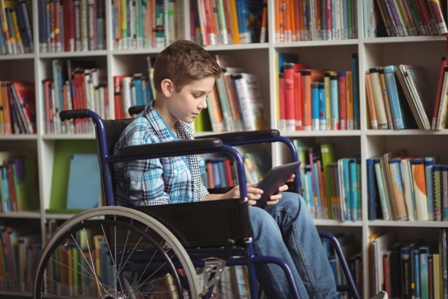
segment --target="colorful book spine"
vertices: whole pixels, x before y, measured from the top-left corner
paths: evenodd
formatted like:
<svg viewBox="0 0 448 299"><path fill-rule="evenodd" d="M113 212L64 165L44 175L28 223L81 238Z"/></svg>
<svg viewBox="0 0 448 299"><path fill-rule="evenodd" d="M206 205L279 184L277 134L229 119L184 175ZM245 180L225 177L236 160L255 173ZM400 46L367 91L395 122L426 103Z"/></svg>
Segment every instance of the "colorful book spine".
<svg viewBox="0 0 448 299"><path fill-rule="evenodd" d="M295 100L295 96L296 92L294 88L295 87L294 80L294 63L284 63L284 73L285 95L284 93L285 101L285 131L295 131L295 104L296 106Z"/></svg>
<svg viewBox="0 0 448 299"><path fill-rule="evenodd" d="M315 81L311 82L311 116L312 114L311 121L312 125L311 129L314 131L318 131L319 129L319 82Z"/></svg>
<svg viewBox="0 0 448 299"><path fill-rule="evenodd" d="M417 218L418 221L427 221L428 219L427 195L426 188L426 181L425 176L424 163L423 159L416 158L411 161L412 174L414 189L415 200L416 204Z"/></svg>
<svg viewBox="0 0 448 299"><path fill-rule="evenodd" d="M382 94L378 68L370 68L369 72L374 103L375 110L379 129L388 129L388 126L385 106Z"/></svg>
<svg viewBox="0 0 448 299"><path fill-rule="evenodd" d="M434 219L434 190L433 185L434 187L433 178L433 169L434 165L438 158L434 157L425 157L424 160L425 176L427 191L428 216L428 220L433 221Z"/></svg>
<svg viewBox="0 0 448 299"><path fill-rule="evenodd" d="M395 76L396 66L392 65L384 66L384 73L387 90L392 118L393 126L394 129L403 129L407 128L405 122L401 105L404 99L399 97L397 82Z"/></svg>
<svg viewBox="0 0 448 299"><path fill-rule="evenodd" d="M403 183L401 165L401 158L396 158L398 159L393 159L389 160L389 167L391 175L392 185L396 208L397 214L397 220L409 220L407 215Z"/></svg>
<svg viewBox="0 0 448 299"><path fill-rule="evenodd" d="M339 111L338 90L338 78L336 74L331 74L330 77L330 92L331 114L331 129L334 130L338 130L340 129L339 116Z"/></svg>
<svg viewBox="0 0 448 299"><path fill-rule="evenodd" d="M442 203L442 220L447 222L448 218L448 166L444 165L441 168L441 183L442 187L441 189L442 193L441 197Z"/></svg>
<svg viewBox="0 0 448 299"><path fill-rule="evenodd" d="M339 129L342 130L346 130L347 128L347 103L346 82L346 72L344 71L340 71L337 76L338 84L338 99L339 107L338 105L339 111Z"/></svg>
<svg viewBox="0 0 448 299"><path fill-rule="evenodd" d="M383 215L383 220L390 220L390 216L387 202L386 193L383 177L380 163L379 158L377 162L376 160L374 165L377 184L378 186L379 195L382 213Z"/></svg>

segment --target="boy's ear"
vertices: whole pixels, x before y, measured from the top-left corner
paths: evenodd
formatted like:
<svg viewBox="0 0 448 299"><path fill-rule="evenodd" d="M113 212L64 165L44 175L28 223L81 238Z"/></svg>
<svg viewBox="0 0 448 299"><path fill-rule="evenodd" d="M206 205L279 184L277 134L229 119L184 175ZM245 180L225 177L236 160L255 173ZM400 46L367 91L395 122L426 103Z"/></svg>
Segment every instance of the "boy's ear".
<svg viewBox="0 0 448 299"><path fill-rule="evenodd" d="M170 79L166 78L167 79L163 79L161 83L161 89L165 97L169 97L174 92L174 88L175 88L173 83Z"/></svg>

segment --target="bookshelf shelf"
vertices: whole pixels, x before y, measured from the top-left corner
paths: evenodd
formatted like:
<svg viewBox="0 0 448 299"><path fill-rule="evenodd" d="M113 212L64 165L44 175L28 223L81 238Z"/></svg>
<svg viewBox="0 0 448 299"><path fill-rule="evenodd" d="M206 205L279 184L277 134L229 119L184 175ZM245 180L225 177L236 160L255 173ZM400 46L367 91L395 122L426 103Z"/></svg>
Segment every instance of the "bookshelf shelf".
<svg viewBox="0 0 448 299"><path fill-rule="evenodd" d="M434 131L410 130L371 130L368 121L368 112L365 93L364 73L371 67L392 64L415 64L423 67L431 89L436 90L441 56L446 55L446 37L441 36L385 37L367 38L363 36L363 6L358 4L357 17L358 38L343 40L289 42L282 43L274 41L274 1L268 1L268 42L262 43L231 45L204 46L213 55L229 56L234 59L237 65L246 71L257 75L261 88L266 121L270 128L278 129L276 110L277 81L276 74L277 70L276 59L277 54L297 54L300 62L308 63L312 69L345 70L351 68L351 54L356 53L359 58L358 76L359 82L359 108L360 129L341 131L281 131L282 135L295 139L307 141L317 144L334 143L339 157L358 156L362 161L403 147L407 148L409 156L426 155L439 155L442 161L448 162L448 153L445 145L448 141L448 130ZM45 226L49 221L69 219L74 214L52 213L45 211L50 208L56 151L60 144L94 144L95 134L48 134L44 129L43 93L42 80L52 77L52 61L56 59L67 60L94 60L99 68L103 69L106 77L109 100L113 100L113 77L117 75L137 73L148 73L146 57L155 57L161 48L119 50L114 48L112 37L111 2L106 0L106 50L41 53L37 45L33 54L0 55L0 81L15 80L34 82L36 87L37 134L0 135L0 151L17 151L26 150L34 153L38 156L40 208L38 212L0 213L0 219L15 220L31 219L40 222L42 229L42 241L45 242ZM369 264L369 234L379 231L395 230L401 234L401 240L414 234L437 241L438 228L448 228L448 222L424 222L367 220L367 170L364 162L361 166L363 220L342 222L335 220L314 219L318 229L327 229L333 232L353 232L362 245L363 273L364 292L361 297L368 298L369 275L371 268ZM272 164L276 165L286 162L285 150L280 146L273 146L271 150L272 156ZM38 11L36 7L33 9L34 33L36 40L39 35L38 21ZM18 292L6 292L0 290L0 297L9 298L13 295L23 295ZM198 132L196 136L210 136L213 132ZM188 1L185 1L185 13L188 18ZM189 30L187 20L185 32ZM112 105L108 111L114 111ZM24 297L32 297L25 293Z"/></svg>

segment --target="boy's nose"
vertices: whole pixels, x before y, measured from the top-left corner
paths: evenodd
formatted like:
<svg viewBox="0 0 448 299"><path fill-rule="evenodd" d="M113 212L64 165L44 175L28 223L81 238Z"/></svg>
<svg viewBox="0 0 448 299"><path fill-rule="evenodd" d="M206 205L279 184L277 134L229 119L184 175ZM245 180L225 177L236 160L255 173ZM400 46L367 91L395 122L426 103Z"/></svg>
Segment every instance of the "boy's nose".
<svg viewBox="0 0 448 299"><path fill-rule="evenodd" d="M204 97L202 101L199 102L199 106L197 106L201 109L206 109L207 107L207 97Z"/></svg>

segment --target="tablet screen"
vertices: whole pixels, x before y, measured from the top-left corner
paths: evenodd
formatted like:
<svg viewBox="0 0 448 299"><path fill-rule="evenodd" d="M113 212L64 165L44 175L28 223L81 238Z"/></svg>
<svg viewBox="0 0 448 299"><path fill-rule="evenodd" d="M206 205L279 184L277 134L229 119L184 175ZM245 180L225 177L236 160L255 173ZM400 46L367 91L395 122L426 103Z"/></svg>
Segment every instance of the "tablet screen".
<svg viewBox="0 0 448 299"><path fill-rule="evenodd" d="M298 162L294 162L286 164L273 167L257 185L257 187L263 190L264 192L259 200L257 200L256 206L260 207L264 207L269 199L271 195L277 193L279 187L285 184L286 182L291 176L299 167L301 163L299 160Z"/></svg>

